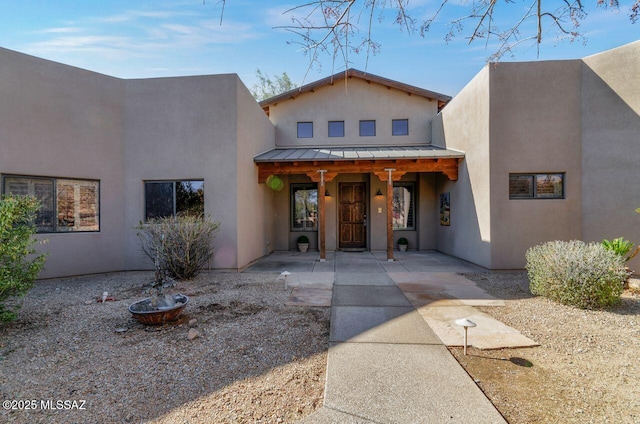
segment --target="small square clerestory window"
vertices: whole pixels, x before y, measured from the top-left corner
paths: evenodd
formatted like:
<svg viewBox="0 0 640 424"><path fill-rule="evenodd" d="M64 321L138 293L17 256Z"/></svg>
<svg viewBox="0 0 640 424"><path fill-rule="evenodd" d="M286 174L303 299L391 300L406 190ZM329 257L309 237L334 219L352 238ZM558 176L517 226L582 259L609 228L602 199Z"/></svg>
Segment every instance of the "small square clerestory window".
<svg viewBox="0 0 640 424"><path fill-rule="evenodd" d="M375 136L376 134L376 121L374 120L363 120L359 121L359 135L362 136Z"/></svg>
<svg viewBox="0 0 640 424"><path fill-rule="evenodd" d="M297 125L297 138L313 138L313 122L298 122Z"/></svg>
<svg viewBox="0 0 640 424"><path fill-rule="evenodd" d="M344 137L345 133L344 126L344 121L329 121L328 124L328 136L331 137Z"/></svg>
<svg viewBox="0 0 640 424"><path fill-rule="evenodd" d="M407 135L409 134L408 119L396 119L392 120L392 135L395 136L402 136Z"/></svg>

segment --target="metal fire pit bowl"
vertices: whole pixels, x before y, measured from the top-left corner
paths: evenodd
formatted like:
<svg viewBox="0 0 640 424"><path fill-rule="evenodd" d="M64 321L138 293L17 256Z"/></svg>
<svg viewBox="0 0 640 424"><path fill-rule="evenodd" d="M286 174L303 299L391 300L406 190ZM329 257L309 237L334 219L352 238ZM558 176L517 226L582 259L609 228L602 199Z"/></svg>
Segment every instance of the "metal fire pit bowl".
<svg viewBox="0 0 640 424"><path fill-rule="evenodd" d="M160 325L177 320L183 311L189 301L187 296L180 294L172 295L173 300L176 302L176 305L170 308L164 309L156 309L151 306L151 298L146 298L129 306L129 312L140 322L146 325Z"/></svg>

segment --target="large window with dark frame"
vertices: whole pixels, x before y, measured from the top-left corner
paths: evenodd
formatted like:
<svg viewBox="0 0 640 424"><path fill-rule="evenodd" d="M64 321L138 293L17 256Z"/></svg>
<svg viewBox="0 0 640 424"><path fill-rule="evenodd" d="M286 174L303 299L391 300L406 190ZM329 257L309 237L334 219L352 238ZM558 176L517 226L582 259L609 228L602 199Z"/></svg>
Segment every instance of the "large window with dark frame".
<svg viewBox="0 0 640 424"><path fill-rule="evenodd" d="M100 207L99 203L100 184L99 180L91 180L47 177L19 176L3 176L2 190L3 194L30 195L39 200L41 206L36 215L35 224L39 233L90 232L100 231Z"/></svg>
<svg viewBox="0 0 640 424"><path fill-rule="evenodd" d="M415 185L412 183L394 183L392 204L393 208L392 221L393 230L415 230Z"/></svg>
<svg viewBox="0 0 640 424"><path fill-rule="evenodd" d="M517 173L509 174L509 199L564 199L564 173L537 173L531 174Z"/></svg>
<svg viewBox="0 0 640 424"><path fill-rule="evenodd" d="M310 184L291 184L291 227L292 231L317 231L318 217L318 196L317 183Z"/></svg>
<svg viewBox="0 0 640 424"><path fill-rule="evenodd" d="M178 181L145 181L145 219L148 219L173 216L183 214L187 215L200 216L204 215L204 184L203 180L180 180Z"/></svg>

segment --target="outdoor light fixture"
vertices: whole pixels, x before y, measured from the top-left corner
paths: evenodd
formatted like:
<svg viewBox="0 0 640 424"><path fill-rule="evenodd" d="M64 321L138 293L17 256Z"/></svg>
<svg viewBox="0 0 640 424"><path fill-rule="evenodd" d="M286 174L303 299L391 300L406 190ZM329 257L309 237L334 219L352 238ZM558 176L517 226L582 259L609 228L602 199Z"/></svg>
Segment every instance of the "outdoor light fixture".
<svg viewBox="0 0 640 424"><path fill-rule="evenodd" d="M473 322L466 318L462 318L455 321L456 324L464 327L464 355L467 355L467 331L469 327L476 327L476 323Z"/></svg>
<svg viewBox="0 0 640 424"><path fill-rule="evenodd" d="M328 190L325 190L325 197L330 197L330 194Z"/></svg>
<svg viewBox="0 0 640 424"><path fill-rule="evenodd" d="M284 271L279 275L284 276L285 282L285 289L287 286L287 276L290 275L291 275L291 273L285 270L286 271Z"/></svg>
<svg viewBox="0 0 640 424"><path fill-rule="evenodd" d="M376 193L375 196L383 196L383 195L380 189L378 188Z"/></svg>

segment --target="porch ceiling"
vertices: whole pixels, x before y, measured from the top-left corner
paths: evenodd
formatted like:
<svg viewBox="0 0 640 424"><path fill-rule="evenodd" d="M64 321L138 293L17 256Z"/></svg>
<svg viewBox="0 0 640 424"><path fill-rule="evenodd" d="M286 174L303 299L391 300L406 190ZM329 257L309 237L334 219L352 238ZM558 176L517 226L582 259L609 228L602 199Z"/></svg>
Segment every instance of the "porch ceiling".
<svg viewBox="0 0 640 424"><path fill-rule="evenodd" d="M329 181L341 173L374 173L386 182L389 168L394 170L392 178L398 181L406 172L442 172L452 180L457 180L458 161L464 158L464 152L428 145L420 146L330 147L296 148L275 149L256 156L254 160L259 169L259 182L263 183L271 175L298 174L308 174L315 182L319 176L318 171L321 169L326 171L324 175L325 181Z"/></svg>

